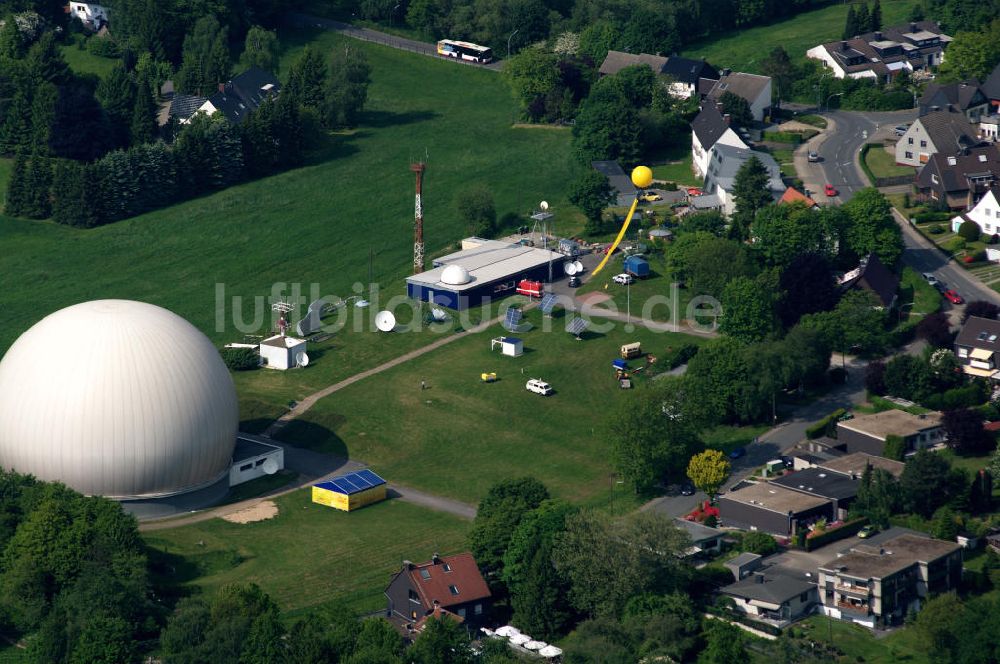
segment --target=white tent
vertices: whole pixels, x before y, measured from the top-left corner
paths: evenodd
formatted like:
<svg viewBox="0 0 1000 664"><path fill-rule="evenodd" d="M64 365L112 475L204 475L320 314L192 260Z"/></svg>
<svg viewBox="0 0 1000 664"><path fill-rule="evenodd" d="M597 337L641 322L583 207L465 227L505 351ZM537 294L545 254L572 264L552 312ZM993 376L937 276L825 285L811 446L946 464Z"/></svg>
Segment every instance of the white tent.
<svg viewBox="0 0 1000 664"><path fill-rule="evenodd" d="M561 656L563 651L561 649L551 645L547 645L546 647L542 648L539 652L540 655L546 658L553 658Z"/></svg>
<svg viewBox="0 0 1000 664"><path fill-rule="evenodd" d="M518 634L520 634L520 630L510 625L506 625L497 629L495 632L496 635L506 638Z"/></svg>
<svg viewBox="0 0 1000 664"><path fill-rule="evenodd" d="M524 634L519 633L513 635L509 637L509 642L514 645L522 645L528 642L532 641L531 637Z"/></svg>
<svg viewBox="0 0 1000 664"><path fill-rule="evenodd" d="M527 642L523 644L523 647L528 650L540 650L548 645L546 642L532 640Z"/></svg>

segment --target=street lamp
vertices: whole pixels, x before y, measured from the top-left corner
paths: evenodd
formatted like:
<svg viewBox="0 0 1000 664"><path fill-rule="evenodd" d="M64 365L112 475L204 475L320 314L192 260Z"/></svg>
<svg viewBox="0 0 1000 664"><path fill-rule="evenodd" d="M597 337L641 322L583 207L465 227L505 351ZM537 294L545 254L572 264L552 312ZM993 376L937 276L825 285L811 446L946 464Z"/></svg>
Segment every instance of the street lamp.
<svg viewBox="0 0 1000 664"><path fill-rule="evenodd" d="M837 92L839 93L833 93L829 95L826 99L825 105L829 111L829 101L834 97L842 96L845 93L841 92Z"/></svg>
<svg viewBox="0 0 1000 664"><path fill-rule="evenodd" d="M394 17L396 12L400 7L402 2L398 2L392 9L390 13L390 25L391 27L394 23Z"/></svg>
<svg viewBox="0 0 1000 664"><path fill-rule="evenodd" d="M519 32L519 28L516 28L509 36L507 42L507 58L510 59L510 53L511 41L514 35L515 35Z"/></svg>

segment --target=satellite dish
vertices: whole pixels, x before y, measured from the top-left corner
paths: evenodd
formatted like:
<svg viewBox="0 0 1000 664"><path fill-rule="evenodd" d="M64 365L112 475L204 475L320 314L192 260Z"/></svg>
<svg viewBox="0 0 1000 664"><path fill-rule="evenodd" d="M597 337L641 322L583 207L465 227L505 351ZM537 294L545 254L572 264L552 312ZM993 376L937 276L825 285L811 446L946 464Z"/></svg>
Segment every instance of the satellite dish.
<svg viewBox="0 0 1000 664"><path fill-rule="evenodd" d="M564 264L564 271L566 275L571 276L575 275L578 271L577 266L575 262L568 262Z"/></svg>
<svg viewBox="0 0 1000 664"><path fill-rule="evenodd" d="M584 266L582 262L578 260L573 262L574 268L575 266L576 273L582 273L584 270Z"/></svg>
<svg viewBox="0 0 1000 664"><path fill-rule="evenodd" d="M261 467L264 473L268 475L273 475L280 469L276 460L272 458L267 458L264 462Z"/></svg>
<svg viewBox="0 0 1000 664"><path fill-rule="evenodd" d="M394 314L390 311L380 311L376 316L375 321L376 328L380 331L385 332L391 331L395 328L396 322Z"/></svg>
<svg viewBox="0 0 1000 664"><path fill-rule="evenodd" d="M368 307L370 303L366 300L362 299L360 299L355 302L355 307L358 308L364 308Z"/></svg>
<svg viewBox="0 0 1000 664"><path fill-rule="evenodd" d="M431 313L432 317L437 321L445 321L448 317L447 313L443 310L439 308L432 308Z"/></svg>
<svg viewBox="0 0 1000 664"><path fill-rule="evenodd" d="M300 367L305 367L309 365L310 359L306 352L301 351L295 355L295 359L296 365Z"/></svg>
<svg viewBox="0 0 1000 664"><path fill-rule="evenodd" d="M540 206L540 210L544 211L548 210L549 206L548 202L546 201L541 201Z"/></svg>

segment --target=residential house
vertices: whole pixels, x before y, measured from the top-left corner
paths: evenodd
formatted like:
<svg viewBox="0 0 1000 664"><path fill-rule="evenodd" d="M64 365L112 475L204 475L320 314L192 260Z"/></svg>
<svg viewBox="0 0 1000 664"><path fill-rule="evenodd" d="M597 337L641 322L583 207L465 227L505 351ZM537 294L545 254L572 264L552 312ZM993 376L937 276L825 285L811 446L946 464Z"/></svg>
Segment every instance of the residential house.
<svg viewBox="0 0 1000 664"><path fill-rule="evenodd" d="M818 210L819 208L818 204L812 199L793 187L788 187L777 202L780 204L784 204L801 203L811 209Z"/></svg>
<svg viewBox="0 0 1000 664"><path fill-rule="evenodd" d="M843 275L839 280L840 287L844 291L854 287L874 293L878 298L883 308L891 309L895 306L900 277L884 266L876 254L872 253L860 261L859 267Z"/></svg>
<svg viewBox="0 0 1000 664"><path fill-rule="evenodd" d="M637 192L636 188L629 177L617 161L593 161L591 163L593 168L607 178L610 185L616 194L616 205L620 207L630 206Z"/></svg>
<svg viewBox="0 0 1000 664"><path fill-rule="evenodd" d="M934 21L919 21L885 28L848 39L821 44L808 50L807 57L822 61L836 78L870 78L882 83L891 81L901 71L912 72L939 65L943 60L945 48L953 39L942 32L939 26Z"/></svg>
<svg viewBox="0 0 1000 664"><path fill-rule="evenodd" d="M934 154L916 176L916 186L919 199L923 202L932 201L953 210L962 210L974 207L983 195L1000 180L1000 151L995 143L962 151L957 155Z"/></svg>
<svg viewBox="0 0 1000 664"><path fill-rule="evenodd" d="M1000 138L1000 114L980 116L978 127L978 136L982 141L997 142Z"/></svg>
<svg viewBox="0 0 1000 664"><path fill-rule="evenodd" d="M982 84L981 88L990 102L993 112L1000 111L1000 64L998 64Z"/></svg>
<svg viewBox="0 0 1000 664"><path fill-rule="evenodd" d="M763 122L770 114L772 99L772 79L767 76L736 72L725 69L718 80L707 93L706 98L712 101L719 102L723 94L730 92L744 99L748 102L753 119L757 122Z"/></svg>
<svg viewBox="0 0 1000 664"><path fill-rule="evenodd" d="M1000 321L975 316L971 316L963 325L956 338L954 344L955 354L962 366L963 372L973 377L985 377L994 380L1000 380L1000 325Z"/></svg>
<svg viewBox="0 0 1000 664"><path fill-rule="evenodd" d="M971 125L965 114L944 110L932 112L917 118L908 128L905 134L900 138L895 147L895 159L897 164L918 167L928 162L931 155L938 153L954 155L980 144L975 125Z"/></svg>
<svg viewBox="0 0 1000 664"><path fill-rule="evenodd" d="M827 499L797 491L767 482L754 483L742 482L719 497L720 520L727 526L750 530L757 530L783 537L789 537L820 519L833 520L832 503Z"/></svg>
<svg viewBox="0 0 1000 664"><path fill-rule="evenodd" d="M98 31L103 27L108 24L108 10L105 6L93 3L77 2L70 2L68 5L68 13L73 17L78 19L83 23L85 27L94 31Z"/></svg>
<svg viewBox="0 0 1000 664"><path fill-rule="evenodd" d="M786 568L776 565L771 565L752 572L747 577L720 588L717 593L732 600L734 609L754 619L759 620L781 627L812 613L820 601L816 583L805 576L803 571Z"/></svg>
<svg viewBox="0 0 1000 664"><path fill-rule="evenodd" d="M630 66L639 65L645 65L651 68L655 74L661 74L667 62L667 57L642 53L638 54L609 50L598 71L600 77L613 75Z"/></svg>
<svg viewBox="0 0 1000 664"><path fill-rule="evenodd" d="M218 91L210 96L197 111L212 115L217 112L222 113L232 124L239 124L268 97L280 94L281 84L273 74L256 67L250 69L236 76L228 82L218 86Z"/></svg>
<svg viewBox="0 0 1000 664"><path fill-rule="evenodd" d="M745 149L750 149L730 125L729 118L721 113L716 104L709 103L703 105L702 109L691 123L692 133L692 166L697 176L703 178L707 174L712 149L717 143Z"/></svg>
<svg viewBox="0 0 1000 664"><path fill-rule="evenodd" d="M820 566L818 583L823 612L830 617L852 621L871 628L900 624L910 610L918 611L922 601L931 595L958 589L962 575L962 548L959 544L908 533L884 540L855 545L848 551Z"/></svg>
<svg viewBox="0 0 1000 664"><path fill-rule="evenodd" d="M398 624L414 624L432 613L443 609L460 618L472 630L486 622L491 602L491 593L477 566L471 553L461 553L453 556L439 556L435 554L429 562L417 564L405 560L401 569L393 575L385 592L387 599L387 617Z"/></svg>
<svg viewBox="0 0 1000 664"><path fill-rule="evenodd" d="M978 122L979 118L989 113L990 101L981 88L980 84L975 78L966 81L943 84L932 82L928 84L918 103L920 116L939 111L949 111L963 114L971 122Z"/></svg>
<svg viewBox="0 0 1000 664"><path fill-rule="evenodd" d="M704 60L695 60L676 56L666 57L641 53L635 54L617 51L609 51L599 70L600 76L607 76L616 74L626 67L637 65L647 65L655 74L670 77L670 91L673 96L686 99L697 92L700 81L715 81L719 79L719 72Z"/></svg>
<svg viewBox="0 0 1000 664"><path fill-rule="evenodd" d="M761 567L763 563L763 559L761 555L748 552L743 552L723 563L723 566L730 570L733 574L736 581L742 580Z"/></svg>
<svg viewBox="0 0 1000 664"><path fill-rule="evenodd" d="M861 452L854 453L822 460L814 466L828 472L839 473L857 479L862 477L867 468L885 470L896 478L900 478L905 467L905 463Z"/></svg>
<svg viewBox="0 0 1000 664"><path fill-rule="evenodd" d="M693 521L678 518L674 520L674 525L688 534L692 542L692 546L685 552L685 556L693 556L703 554L718 553L722 551L722 540L725 533L716 528L710 527Z"/></svg>
<svg viewBox="0 0 1000 664"><path fill-rule="evenodd" d="M932 412L920 415L914 415L898 409L892 409L877 413L857 416L851 419L837 422L837 440L844 445L848 453L864 452L877 456L884 456L885 443L888 436L898 436L903 439L906 453L933 446L945 441L946 437L942 422L942 413Z"/></svg>
<svg viewBox="0 0 1000 664"><path fill-rule="evenodd" d="M832 513L835 519L846 519L848 508L857 496L859 484L858 480L845 474L829 472L820 468L811 468L790 473L771 479L771 484L781 486L794 491L825 499L832 504Z"/></svg>
<svg viewBox="0 0 1000 664"><path fill-rule="evenodd" d="M781 178L780 166L770 154L732 146L717 141L711 151L703 188L704 193L717 195L720 208L728 217L735 212L734 190L736 177L743 164L755 156L760 161L768 173L768 187L774 201L780 199L786 188Z"/></svg>
<svg viewBox="0 0 1000 664"><path fill-rule="evenodd" d="M993 235L1000 232L1000 185L995 185L987 191L973 208L956 216L952 220L951 227L953 232L958 232L961 225L967 221L972 221L978 225L981 234Z"/></svg>

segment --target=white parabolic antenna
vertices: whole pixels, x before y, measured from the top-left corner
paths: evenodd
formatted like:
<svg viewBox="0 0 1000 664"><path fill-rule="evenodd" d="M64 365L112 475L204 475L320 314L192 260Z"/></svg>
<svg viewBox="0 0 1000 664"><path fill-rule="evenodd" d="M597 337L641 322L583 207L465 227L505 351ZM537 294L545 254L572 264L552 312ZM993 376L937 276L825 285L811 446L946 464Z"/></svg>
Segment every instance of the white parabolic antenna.
<svg viewBox="0 0 1000 664"><path fill-rule="evenodd" d="M376 327L379 331L386 332L392 331L397 323L394 314L390 311L380 311L376 316L375 322Z"/></svg>
<svg viewBox="0 0 1000 664"><path fill-rule="evenodd" d="M564 264L564 270L567 275L572 276L577 274L578 270L575 262L568 262Z"/></svg>
<svg viewBox="0 0 1000 664"><path fill-rule="evenodd" d="M306 352L300 352L296 354L295 359L296 365L300 367L305 367L309 365L310 359Z"/></svg>
<svg viewBox="0 0 1000 664"><path fill-rule="evenodd" d="M262 469L265 474L270 475L274 474L279 470L277 461L272 458L267 458L262 465Z"/></svg>
<svg viewBox="0 0 1000 664"><path fill-rule="evenodd" d="M583 261L574 261L573 264L577 273L582 273L584 270L584 266L582 262Z"/></svg>
<svg viewBox="0 0 1000 664"><path fill-rule="evenodd" d="M541 201L540 206L541 211L546 211L549 207L549 205L547 201Z"/></svg>
<svg viewBox="0 0 1000 664"><path fill-rule="evenodd" d="M433 308L431 311L432 317L437 321L444 321L447 317L447 313L443 310L439 308Z"/></svg>

